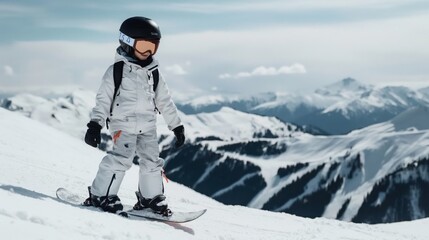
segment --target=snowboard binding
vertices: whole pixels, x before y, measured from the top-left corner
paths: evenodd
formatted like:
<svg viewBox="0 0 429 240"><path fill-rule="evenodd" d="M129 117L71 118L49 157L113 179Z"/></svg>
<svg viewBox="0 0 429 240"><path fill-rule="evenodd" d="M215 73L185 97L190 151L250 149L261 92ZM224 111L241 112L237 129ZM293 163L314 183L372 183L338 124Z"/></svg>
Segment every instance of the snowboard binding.
<svg viewBox="0 0 429 240"><path fill-rule="evenodd" d="M82 205L87 206L94 206L99 208L107 212L116 213L123 210L123 206L121 202L119 197L116 195L100 197L96 196L91 193L91 187L88 187L89 196L82 204Z"/></svg>
<svg viewBox="0 0 429 240"><path fill-rule="evenodd" d="M149 208L150 209L155 213L163 216L168 217L172 216L172 211L168 208L168 204L166 203L166 199L165 195L161 194L158 195L151 199L147 198L144 198L139 191L136 191L137 202L132 209L137 210L141 210Z"/></svg>

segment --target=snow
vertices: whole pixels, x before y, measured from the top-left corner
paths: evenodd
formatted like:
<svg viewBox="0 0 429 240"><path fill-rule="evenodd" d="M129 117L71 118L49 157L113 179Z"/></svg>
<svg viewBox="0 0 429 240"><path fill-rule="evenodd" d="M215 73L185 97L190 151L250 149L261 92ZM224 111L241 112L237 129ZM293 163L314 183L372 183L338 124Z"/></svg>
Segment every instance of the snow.
<svg viewBox="0 0 429 240"><path fill-rule="evenodd" d="M207 95L195 97L194 96L191 100L181 101L179 102L184 105L189 105L196 109L201 108L208 105L221 104L229 103L242 100L246 101L265 102L270 101L283 94L282 93L265 92L261 93L248 95L246 94L232 94L224 95L226 94Z"/></svg>
<svg viewBox="0 0 429 240"><path fill-rule="evenodd" d="M47 99L29 94L20 94L7 99L12 104L7 108L10 110L19 112L23 115L39 121L56 128L78 138L83 139L86 129L82 127L89 121L89 113L95 104L95 94L94 92L82 89L79 89L74 91L65 97L61 97L53 99Z"/></svg>
<svg viewBox="0 0 429 240"><path fill-rule="evenodd" d="M328 85L315 91L317 93L326 96L337 96L342 97L348 99L353 98L367 91L373 87L372 85L368 85L361 83L358 81L352 78L346 78L338 82Z"/></svg>
<svg viewBox="0 0 429 240"><path fill-rule="evenodd" d="M223 141L208 141L204 143L211 149L224 156L245 162L249 162L261 168L260 173L266 182L267 186L254 196L248 206L255 208L262 208L274 194L278 193L281 189L318 166L325 164L325 175L330 164L337 162L341 164L340 170L333 173L329 178L334 179L341 173L345 177L350 170L347 162L359 154L362 168L349 179L345 181L344 186L336 193L331 202L327 207L323 216L329 218L335 218L339 210L347 199L351 200L343 216L344 220L351 221L361 206L364 198L372 189L375 184L386 176L411 162L429 156L429 131L428 112L426 108L418 108L412 109L387 122L373 125L363 129L354 131L347 135L331 136L315 136L294 132L291 137L285 135L277 139L270 139L274 143L281 143L287 145L287 151L279 155L267 157L254 157L234 152L228 152L216 149L221 145L235 143L244 143L251 140L257 141L261 139L251 139L249 134L242 134L227 135L230 131L242 128L241 133L248 133L256 130L248 126L252 119L259 116L243 113L227 108L225 108L218 112L184 116L186 128L193 139L202 136L213 134L213 136L226 136ZM277 173L279 168L293 165L299 163L308 163L309 167L296 172L284 179L279 179ZM320 176L317 176L312 183L307 185L303 196L319 189L318 185L311 185L320 182ZM257 120L260 126L269 126L268 117L263 117ZM202 181L211 170L209 167L198 182ZM231 186L218 190L218 194L227 191ZM292 204L294 202L285 203L279 210ZM270 129L274 129L276 125L271 125ZM239 180L234 184L240 184Z"/></svg>
<svg viewBox="0 0 429 240"><path fill-rule="evenodd" d="M225 96L219 95L209 95L211 96L206 96L198 97L186 103L193 105L192 106L199 108L198 107L211 104L216 104L224 102L229 100L224 97Z"/></svg>
<svg viewBox="0 0 429 240"><path fill-rule="evenodd" d="M429 87L424 87L426 88L422 88L418 90L418 92L429 97Z"/></svg>
<svg viewBox="0 0 429 240"><path fill-rule="evenodd" d="M314 107L318 109L322 109L327 107L343 99L337 96L326 96L316 93L307 94L293 93L285 93L283 94L278 94L276 100L265 102L255 106L252 110L272 109L283 106L286 106L289 111L294 112L298 108L303 105Z"/></svg>
<svg viewBox="0 0 429 240"><path fill-rule="evenodd" d="M424 130L429 129L429 106L425 106L427 107L417 107L411 108L397 116L391 120L390 121L394 126L396 131L401 131L417 129L418 130Z"/></svg>
<svg viewBox="0 0 429 240"><path fill-rule="evenodd" d="M29 94L24 93L14 96L9 98L9 99L12 103L11 107L10 105L10 110L20 110L23 114L27 116L31 116L32 110L33 112L37 105L44 104L48 101L47 100L41 97L36 96Z"/></svg>
<svg viewBox="0 0 429 240"><path fill-rule="evenodd" d="M296 132L295 131L297 127L293 125L284 123L275 117L265 117L241 112L228 107L222 107L219 111L212 113L203 113L192 115L181 114L180 117L185 126L187 137L191 140L195 140L196 137L200 137L215 136L224 139L232 140L236 139L245 140L245 139L249 140L253 139L255 133L264 133L269 130L270 131L277 136L288 136L289 134L298 135L304 133ZM157 119L159 132L166 135L171 134L166 131L167 128L161 116ZM291 131L287 130L289 125Z"/></svg>
<svg viewBox="0 0 429 240"><path fill-rule="evenodd" d="M262 140L254 137L255 133L262 133L269 130L280 139L261 139L275 143L284 143L287 147L287 151L279 156L259 157L254 157L243 154L220 151L219 153L232 158L251 163L261 168L260 173L268 185L250 201L249 206L256 208L260 208L275 194L295 179L306 173L299 171L285 179L279 179L277 173L279 168L294 164L307 162L311 164L307 171L319 165L336 161L344 161L343 157L349 152L353 155L360 154L363 165L362 173L350 180L346 181L344 186L333 198L331 202L327 207L323 216L329 218L335 218L340 208L347 199L351 199L343 219L350 221L356 213L361 205L364 197L372 188L376 182L399 167L419 158L429 156L429 151L426 147L429 143L429 120L429 111L424 107L411 108L390 121L370 126L343 136L314 136L296 131L296 126L284 123L273 117L265 117L238 111L225 106L217 112L188 115L180 114L186 129L187 141L194 142L197 138L212 137L218 137L220 140L208 141L203 141L204 145L215 151L221 145ZM68 133L84 132L90 107L93 103L93 93L82 91L78 91L67 97L51 100L46 100L36 106L31 105L28 99L20 102L21 106L33 106L32 112L32 118L57 128ZM160 145L171 144L174 136L159 115L158 130L160 135L167 136ZM203 181L215 166L214 165L194 183L194 187ZM61 124L52 124L49 114L55 114L56 118L61 120ZM316 190L317 186L308 186L306 194ZM220 189L217 194L227 191L231 186L224 189ZM407 90L402 88L396 88L398 93ZM62 151L51 154L61 156ZM51 153L51 149L45 149L46 153ZM101 155L93 158L101 160ZM180 166L173 171L181 171ZM30 142L25 145L34 144Z"/></svg>
<svg viewBox="0 0 429 240"><path fill-rule="evenodd" d="M344 117L349 118L353 115L358 115L364 113L371 113L377 111L383 112L383 111L395 113L399 109L404 109L409 107L429 105L429 88L423 89L416 91L403 86L394 86L376 87L362 83L352 78L347 78L340 81L315 90L313 93L306 94L298 93L277 93L272 100L263 101L256 106L252 107L251 111L262 112L273 109L280 108L280 109L287 108L292 114L300 107L304 107L318 111L324 114L335 112L340 112ZM206 105L211 103L206 99ZM221 104L220 100L216 103Z"/></svg>
<svg viewBox="0 0 429 240"><path fill-rule="evenodd" d="M330 112L328 109L339 108L344 106L352 100L357 98L365 92L373 88L373 86L360 83L354 79L350 78L347 78L340 81L315 90L314 92L309 94L297 93L285 93L277 94L275 100L265 102L253 108L253 110L272 109L281 106L287 106L289 111L294 112L299 106L309 106L318 109L326 109L323 111Z"/></svg>
<svg viewBox="0 0 429 240"><path fill-rule="evenodd" d="M389 86L385 87L370 88L358 95L355 94L354 97L346 98L324 109L323 113L338 111L342 112L346 116L352 113L367 112L371 112L377 109L387 110L391 109L392 110L406 108L416 106L425 106L429 105L429 98L422 93L403 86ZM342 90L346 92L348 90Z"/></svg>
<svg viewBox="0 0 429 240"><path fill-rule="evenodd" d="M173 209L182 210L195 210L207 208L208 212L197 220L184 224L167 224L158 222L130 220L111 214L74 207L60 202L55 197L55 190L59 187L64 187L86 196L86 188L91 182L98 168L98 164L104 153L86 145L82 141L43 124L4 109L0 109L0 123L2 135L0 139L0 164L1 168L0 181L0 234L2 239L148 239L225 239L331 239L384 239L388 240L403 239L428 239L429 234L425 227L429 224L429 219L390 224L371 225L350 223L321 218L315 219L307 219L282 213L276 213L236 206L226 206L181 185L170 181L166 186L166 194ZM134 203L134 192L137 182L138 169L134 166L126 176L119 194L123 202L130 205Z"/></svg>

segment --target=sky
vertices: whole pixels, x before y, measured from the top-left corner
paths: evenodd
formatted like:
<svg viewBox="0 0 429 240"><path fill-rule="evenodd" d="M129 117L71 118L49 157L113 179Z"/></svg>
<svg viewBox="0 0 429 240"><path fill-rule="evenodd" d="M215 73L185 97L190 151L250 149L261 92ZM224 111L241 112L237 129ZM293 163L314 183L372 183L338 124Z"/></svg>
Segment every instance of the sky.
<svg viewBox="0 0 429 240"><path fill-rule="evenodd" d="M310 91L348 77L354 78L361 82L376 85L404 85L415 88L429 87L429 1L425 0L270 0L261 1L223 0L210 2L193 0L183 1L121 1L47 0L33 1L25 0L17 1L1 0L0 8L0 92L12 92L65 93L81 88L97 91L102 76L109 65L113 64L120 24L128 17L143 16L154 19L160 27L162 34L161 44L156 57L160 62L161 70L174 96L183 99L209 94L250 94L269 91L284 92Z"/></svg>

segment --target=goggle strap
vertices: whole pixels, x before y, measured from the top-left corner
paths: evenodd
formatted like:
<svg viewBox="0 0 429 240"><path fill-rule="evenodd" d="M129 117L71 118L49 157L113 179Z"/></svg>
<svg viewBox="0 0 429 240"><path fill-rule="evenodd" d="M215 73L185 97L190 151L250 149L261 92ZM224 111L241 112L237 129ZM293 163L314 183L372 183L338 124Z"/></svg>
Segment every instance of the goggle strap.
<svg viewBox="0 0 429 240"><path fill-rule="evenodd" d="M119 39L126 44L129 45L129 46L134 48L135 40L134 38L130 37L125 34L121 32L119 32Z"/></svg>

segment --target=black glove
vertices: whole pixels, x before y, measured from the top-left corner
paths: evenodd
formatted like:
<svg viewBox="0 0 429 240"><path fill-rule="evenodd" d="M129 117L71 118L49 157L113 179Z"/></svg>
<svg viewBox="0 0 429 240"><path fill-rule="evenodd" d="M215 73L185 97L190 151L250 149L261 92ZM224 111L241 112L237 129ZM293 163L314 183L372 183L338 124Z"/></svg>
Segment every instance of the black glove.
<svg viewBox="0 0 429 240"><path fill-rule="evenodd" d="M183 125L182 125L173 129L174 134L176 138L175 147L178 148L182 146L184 144L185 140L184 129Z"/></svg>
<svg viewBox="0 0 429 240"><path fill-rule="evenodd" d="M89 145L95 147L97 147L98 143L99 145L101 140L101 135L100 133L102 128L97 122L91 121L87 124L88 129L85 136L85 142Z"/></svg>

